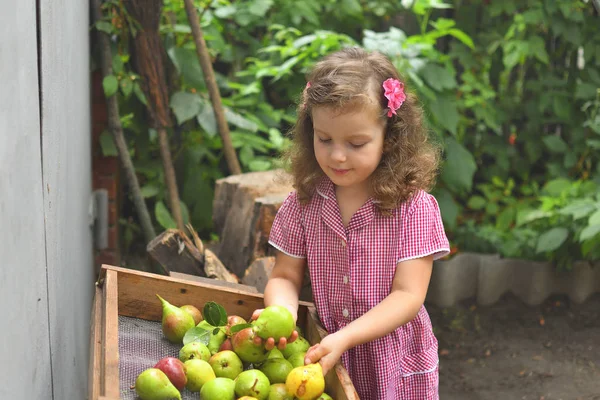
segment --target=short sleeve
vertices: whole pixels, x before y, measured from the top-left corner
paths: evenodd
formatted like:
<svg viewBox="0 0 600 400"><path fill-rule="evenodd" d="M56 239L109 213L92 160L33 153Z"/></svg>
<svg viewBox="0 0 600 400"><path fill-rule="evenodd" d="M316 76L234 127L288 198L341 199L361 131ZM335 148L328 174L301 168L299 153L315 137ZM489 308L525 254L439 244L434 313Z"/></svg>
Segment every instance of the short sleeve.
<svg viewBox="0 0 600 400"><path fill-rule="evenodd" d="M302 215L296 192L292 192L283 202L277 213L271 228L269 239L269 243L278 250L290 256L298 258L306 258L306 241L304 229L302 222Z"/></svg>
<svg viewBox="0 0 600 400"><path fill-rule="evenodd" d="M438 204L435 197L421 190L409 205L407 210L401 222L403 239L401 244L397 262L409 260L432 255L436 260L450 253L449 243L444 228Z"/></svg>

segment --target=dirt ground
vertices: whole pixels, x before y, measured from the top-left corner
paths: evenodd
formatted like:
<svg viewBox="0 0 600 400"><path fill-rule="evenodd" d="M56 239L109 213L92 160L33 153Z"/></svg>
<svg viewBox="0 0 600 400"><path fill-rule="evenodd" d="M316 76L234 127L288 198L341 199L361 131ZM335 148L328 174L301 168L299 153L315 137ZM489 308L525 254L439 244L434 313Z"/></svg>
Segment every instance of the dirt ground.
<svg viewBox="0 0 600 400"><path fill-rule="evenodd" d="M444 309L426 304L440 345L440 400L600 400L600 293L590 298L583 304L572 304L567 297L554 296L539 306L529 307L513 295L507 295L496 304L488 307L477 306L471 301L466 301L455 307Z"/></svg>

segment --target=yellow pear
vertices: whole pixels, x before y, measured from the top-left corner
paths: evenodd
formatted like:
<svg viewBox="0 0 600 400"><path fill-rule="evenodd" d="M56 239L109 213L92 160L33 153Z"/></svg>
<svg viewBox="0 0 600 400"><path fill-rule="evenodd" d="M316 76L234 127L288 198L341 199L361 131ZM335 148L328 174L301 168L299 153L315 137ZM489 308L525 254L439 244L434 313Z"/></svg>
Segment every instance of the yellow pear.
<svg viewBox="0 0 600 400"><path fill-rule="evenodd" d="M290 371L285 382L288 393L294 396L299 400L314 400L319 398L323 394L325 387L325 383L322 368L319 363L314 363L294 368Z"/></svg>

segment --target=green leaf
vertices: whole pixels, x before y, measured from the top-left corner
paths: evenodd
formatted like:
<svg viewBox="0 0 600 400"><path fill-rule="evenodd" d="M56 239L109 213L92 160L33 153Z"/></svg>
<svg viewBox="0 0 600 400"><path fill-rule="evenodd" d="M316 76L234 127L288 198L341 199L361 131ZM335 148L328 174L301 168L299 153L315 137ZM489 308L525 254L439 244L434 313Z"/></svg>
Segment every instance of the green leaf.
<svg viewBox="0 0 600 400"><path fill-rule="evenodd" d="M105 95L107 98L113 95L117 92L118 88L119 87L117 78L113 75L109 75L103 78L103 88Z"/></svg>
<svg viewBox="0 0 600 400"><path fill-rule="evenodd" d="M569 233L568 229L560 227L556 227L542 234L538 239L536 251L538 253L553 251L557 249L565 242L567 238Z"/></svg>
<svg viewBox="0 0 600 400"><path fill-rule="evenodd" d="M126 77L121 80L121 90L125 98L130 98L129 97L133 91L133 82L128 78Z"/></svg>
<svg viewBox="0 0 600 400"><path fill-rule="evenodd" d="M211 301L205 304L203 310L203 318L211 325L215 327L225 326L227 323L227 314L224 308L219 304L215 302Z"/></svg>
<svg viewBox="0 0 600 400"><path fill-rule="evenodd" d="M204 344L204 345L208 345L211 337L211 331L203 327L197 326L188 330L185 334L183 340L183 344L184 346L189 343L193 342L198 341Z"/></svg>
<svg viewBox="0 0 600 400"><path fill-rule="evenodd" d="M578 199L572 201L572 203L559 210L559 214L565 215L569 215L575 220L577 220L586 217L592 213L596 208L596 207L591 199Z"/></svg>
<svg viewBox="0 0 600 400"><path fill-rule="evenodd" d="M165 229L177 228L176 224L170 213L162 201L157 201L155 205L155 215L157 220L161 226Z"/></svg>
<svg viewBox="0 0 600 400"><path fill-rule="evenodd" d="M427 64L422 70L423 77L432 88L438 91L442 91L445 89L451 89L456 87L457 83L454 76L448 69L438 65L434 64Z"/></svg>
<svg viewBox="0 0 600 400"><path fill-rule="evenodd" d="M204 130L210 137L214 137L218 133L217 129L217 125L213 109L211 104L207 100L203 105L201 112L197 116L197 120L200 125Z"/></svg>
<svg viewBox="0 0 600 400"><path fill-rule="evenodd" d="M449 191L445 189L440 189L435 195L435 197L438 202L443 221L446 226L450 229L454 229L456 225L457 218L460 212L459 207L452 195Z"/></svg>
<svg viewBox="0 0 600 400"><path fill-rule="evenodd" d="M542 189L542 191L552 196L558 196L562 194L562 192L571 187L572 185L570 181L566 179L559 178L559 179L552 180L547 182Z"/></svg>
<svg viewBox="0 0 600 400"><path fill-rule="evenodd" d="M579 239L580 242L590 239L594 237L600 233L600 224L596 225L592 225L588 226L582 230Z"/></svg>
<svg viewBox="0 0 600 400"><path fill-rule="evenodd" d="M457 101L453 97L446 95L438 95L430 104L430 110L434 117L442 127L444 127L454 135L456 135L458 123L460 118L457 108Z"/></svg>
<svg viewBox="0 0 600 400"><path fill-rule="evenodd" d="M547 148L554 153L564 153L568 148L566 143L561 137L554 135L549 135L551 136L546 136L542 138L542 140Z"/></svg>
<svg viewBox="0 0 600 400"><path fill-rule="evenodd" d="M480 210L484 208L487 202L486 199L480 196L472 196L469 200L467 204L467 206L471 209L476 210Z"/></svg>
<svg viewBox="0 0 600 400"><path fill-rule="evenodd" d="M252 171L265 171L270 169L272 165L272 163L268 161L264 160L252 160L248 165L249 169Z"/></svg>
<svg viewBox="0 0 600 400"><path fill-rule="evenodd" d="M499 214L496 220L496 227L500 230L504 232L509 230L515 219L516 214L516 210L511 207L507 207Z"/></svg>
<svg viewBox="0 0 600 400"><path fill-rule="evenodd" d="M114 143L112 135L107 131L103 131L99 138L101 149L103 156L107 157L112 156L118 156L118 151Z"/></svg>
<svg viewBox="0 0 600 400"><path fill-rule="evenodd" d="M107 21L97 21L95 24L96 29L100 31L104 32L110 35L112 33L113 29L113 27L111 23Z"/></svg>
<svg viewBox="0 0 600 400"><path fill-rule="evenodd" d="M244 329L249 328L254 326L250 323L240 323L242 324L237 324L232 326L230 329L230 333L233 334L238 332Z"/></svg>
<svg viewBox="0 0 600 400"><path fill-rule="evenodd" d="M123 72L123 69L124 65L122 59L119 54L115 54L113 57L112 61L112 65L113 73L119 74Z"/></svg>
<svg viewBox="0 0 600 400"><path fill-rule="evenodd" d="M171 97L170 104L179 125L193 118L201 112L203 104L202 99L197 94L181 91L176 93Z"/></svg>
<svg viewBox="0 0 600 400"><path fill-rule="evenodd" d="M452 138L447 138L445 152L447 158L441 175L442 179L450 190L456 193L463 192L470 192L472 187L473 177L477 169L477 166L472 154L462 145Z"/></svg>
<svg viewBox="0 0 600 400"><path fill-rule="evenodd" d="M249 12L254 15L260 17L264 17L267 13L274 3L273 0L254 0L253 2L249 4Z"/></svg>
<svg viewBox="0 0 600 400"><path fill-rule="evenodd" d="M189 215L189 211L187 206L184 202L180 200L180 211L182 215L183 224L186 225L188 224L190 220Z"/></svg>
<svg viewBox="0 0 600 400"><path fill-rule="evenodd" d="M241 115L233 111L229 107L224 107L225 115L227 121L238 127L242 129L248 130L252 132L257 132L258 128L257 124L245 118Z"/></svg>
<svg viewBox="0 0 600 400"><path fill-rule="evenodd" d="M600 225L600 210L598 210L593 214L591 215L588 221L588 225L592 226L593 225Z"/></svg>
<svg viewBox="0 0 600 400"><path fill-rule="evenodd" d="M142 104L147 105L147 100L143 91L141 87L138 82L135 82L134 85L134 93L138 99Z"/></svg>
<svg viewBox="0 0 600 400"><path fill-rule="evenodd" d="M147 184L140 189L141 193L144 198L150 198L156 196L160 191L159 187L157 185L151 184Z"/></svg>

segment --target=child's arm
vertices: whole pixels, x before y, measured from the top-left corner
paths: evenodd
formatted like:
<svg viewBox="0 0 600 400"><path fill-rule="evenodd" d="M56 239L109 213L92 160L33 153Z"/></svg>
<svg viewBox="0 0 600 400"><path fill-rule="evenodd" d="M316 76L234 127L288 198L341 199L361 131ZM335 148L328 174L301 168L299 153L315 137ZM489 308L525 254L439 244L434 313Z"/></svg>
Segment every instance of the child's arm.
<svg viewBox="0 0 600 400"><path fill-rule="evenodd" d="M433 255L421 258L398 262L390 294L380 303L372 309L337 332L326 337L318 344L310 348L305 359L306 364L321 360L324 373L333 367L344 352L356 346L382 337L414 319L425 300L433 265Z"/></svg>
<svg viewBox="0 0 600 400"><path fill-rule="evenodd" d="M277 252L275 265L272 271L265 289L264 296L264 300L265 306L276 305L284 306L289 309L293 316L295 323L297 320L299 297L303 281L306 264L306 259L289 256L282 252ZM290 338L270 338L266 340L265 347L269 349L273 348L277 339L279 349L285 348L287 342L292 342L299 336L295 330ZM258 310L253 314L252 319L256 319L262 310Z"/></svg>

